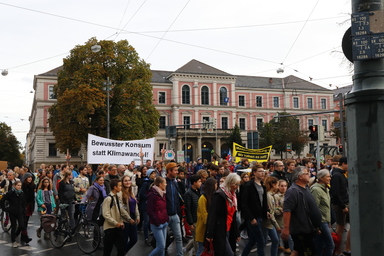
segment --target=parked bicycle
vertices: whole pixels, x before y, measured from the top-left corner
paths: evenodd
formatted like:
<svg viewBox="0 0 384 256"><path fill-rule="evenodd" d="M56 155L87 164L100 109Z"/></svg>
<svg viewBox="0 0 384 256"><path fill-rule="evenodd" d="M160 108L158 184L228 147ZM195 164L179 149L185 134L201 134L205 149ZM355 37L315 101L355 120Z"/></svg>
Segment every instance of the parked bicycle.
<svg viewBox="0 0 384 256"><path fill-rule="evenodd" d="M102 238L100 229L97 223L93 221L87 219L85 212L86 204L79 204L80 214L77 220L74 229L70 227L68 214L62 215L56 215L57 218L56 223L56 227L54 231L50 232L50 240L52 244L55 248L61 248L75 236L77 240L77 244L82 252L89 254L97 250L100 244ZM60 204L59 206L62 210L67 208L69 206L65 204Z"/></svg>

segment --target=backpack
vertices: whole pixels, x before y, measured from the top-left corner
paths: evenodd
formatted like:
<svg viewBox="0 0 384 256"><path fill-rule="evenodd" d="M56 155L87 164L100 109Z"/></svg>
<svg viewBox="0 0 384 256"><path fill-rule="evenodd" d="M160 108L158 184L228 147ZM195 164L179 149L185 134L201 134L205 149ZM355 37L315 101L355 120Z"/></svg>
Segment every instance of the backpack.
<svg viewBox="0 0 384 256"><path fill-rule="evenodd" d="M100 227L103 226L105 219L102 213L101 213L98 218L98 220L97 218L98 224ZM114 203L114 200L112 196L110 195L107 196L110 197L111 197L110 209L111 209Z"/></svg>
<svg viewBox="0 0 384 256"><path fill-rule="evenodd" d="M56 226L56 216L52 214L43 214L41 217L41 225L44 231L44 232L48 233L54 230L55 230Z"/></svg>

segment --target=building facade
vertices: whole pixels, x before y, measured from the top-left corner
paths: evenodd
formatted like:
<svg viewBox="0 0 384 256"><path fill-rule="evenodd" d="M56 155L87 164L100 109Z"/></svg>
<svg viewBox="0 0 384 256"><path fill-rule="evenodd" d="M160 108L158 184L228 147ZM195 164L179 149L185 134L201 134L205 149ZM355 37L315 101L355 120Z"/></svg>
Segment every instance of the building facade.
<svg viewBox="0 0 384 256"><path fill-rule="evenodd" d="M334 108L332 91L294 76L289 76L282 78L275 78L251 76L232 75L196 60L192 60L175 71L168 71L152 70L153 101L160 114L159 129L156 138L155 155L156 160L161 157L160 150L165 148L183 152L187 161L196 160L199 156L210 161L211 155L225 156L229 149L222 140L237 123L241 130L242 139L246 147L250 147L247 141L247 133L254 134L259 131L263 124L272 120L280 112L287 112L291 114L304 114L318 112L332 111ZM57 82L57 69L35 76L34 83L35 97L30 118L31 128L28 135L29 163L35 165L43 162L47 164L52 160L56 163L65 161L65 155L57 153L54 157L54 138L48 128L48 109L55 101L52 89ZM333 113L298 116L301 129L307 130L308 126L316 124L317 119L325 131L325 139L319 143L326 146L335 144L329 133L334 117ZM176 126L176 132L171 139L166 136L166 126ZM203 122L216 120L216 129L204 129ZM314 150L314 143L309 142L302 155L306 155ZM79 154L87 155L83 150Z"/></svg>

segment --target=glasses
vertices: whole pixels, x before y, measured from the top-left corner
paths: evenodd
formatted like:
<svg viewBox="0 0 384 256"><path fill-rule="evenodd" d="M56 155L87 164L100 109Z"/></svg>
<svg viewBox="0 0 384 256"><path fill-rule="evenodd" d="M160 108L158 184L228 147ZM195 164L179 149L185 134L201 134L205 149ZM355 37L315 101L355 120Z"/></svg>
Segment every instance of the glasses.
<svg viewBox="0 0 384 256"><path fill-rule="evenodd" d="M284 167L284 165L278 165L278 167Z"/></svg>
<svg viewBox="0 0 384 256"><path fill-rule="evenodd" d="M237 184L233 184L233 186L238 186L236 187L240 186L240 183L235 183Z"/></svg>

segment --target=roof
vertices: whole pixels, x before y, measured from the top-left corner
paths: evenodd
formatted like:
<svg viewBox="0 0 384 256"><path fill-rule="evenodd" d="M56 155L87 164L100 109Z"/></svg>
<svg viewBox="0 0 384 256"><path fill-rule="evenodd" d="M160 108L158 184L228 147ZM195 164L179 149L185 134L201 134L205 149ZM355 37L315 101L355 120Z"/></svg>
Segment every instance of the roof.
<svg viewBox="0 0 384 256"><path fill-rule="evenodd" d="M231 76L232 75L213 67L201 62L194 59L189 62L175 71L175 73L183 73L200 74L219 75L227 76Z"/></svg>
<svg viewBox="0 0 384 256"><path fill-rule="evenodd" d="M352 85L348 85L348 86L343 87L335 89L336 90L333 90L335 96L336 96L341 93L344 94L345 94L351 91L352 89Z"/></svg>
<svg viewBox="0 0 384 256"><path fill-rule="evenodd" d="M174 72L167 71L151 70L152 74L152 83L172 83L171 81L166 78Z"/></svg>
<svg viewBox="0 0 384 256"><path fill-rule="evenodd" d="M56 68L41 74L38 75L40 76L57 76L59 71L61 71L63 68L63 66L60 66Z"/></svg>

